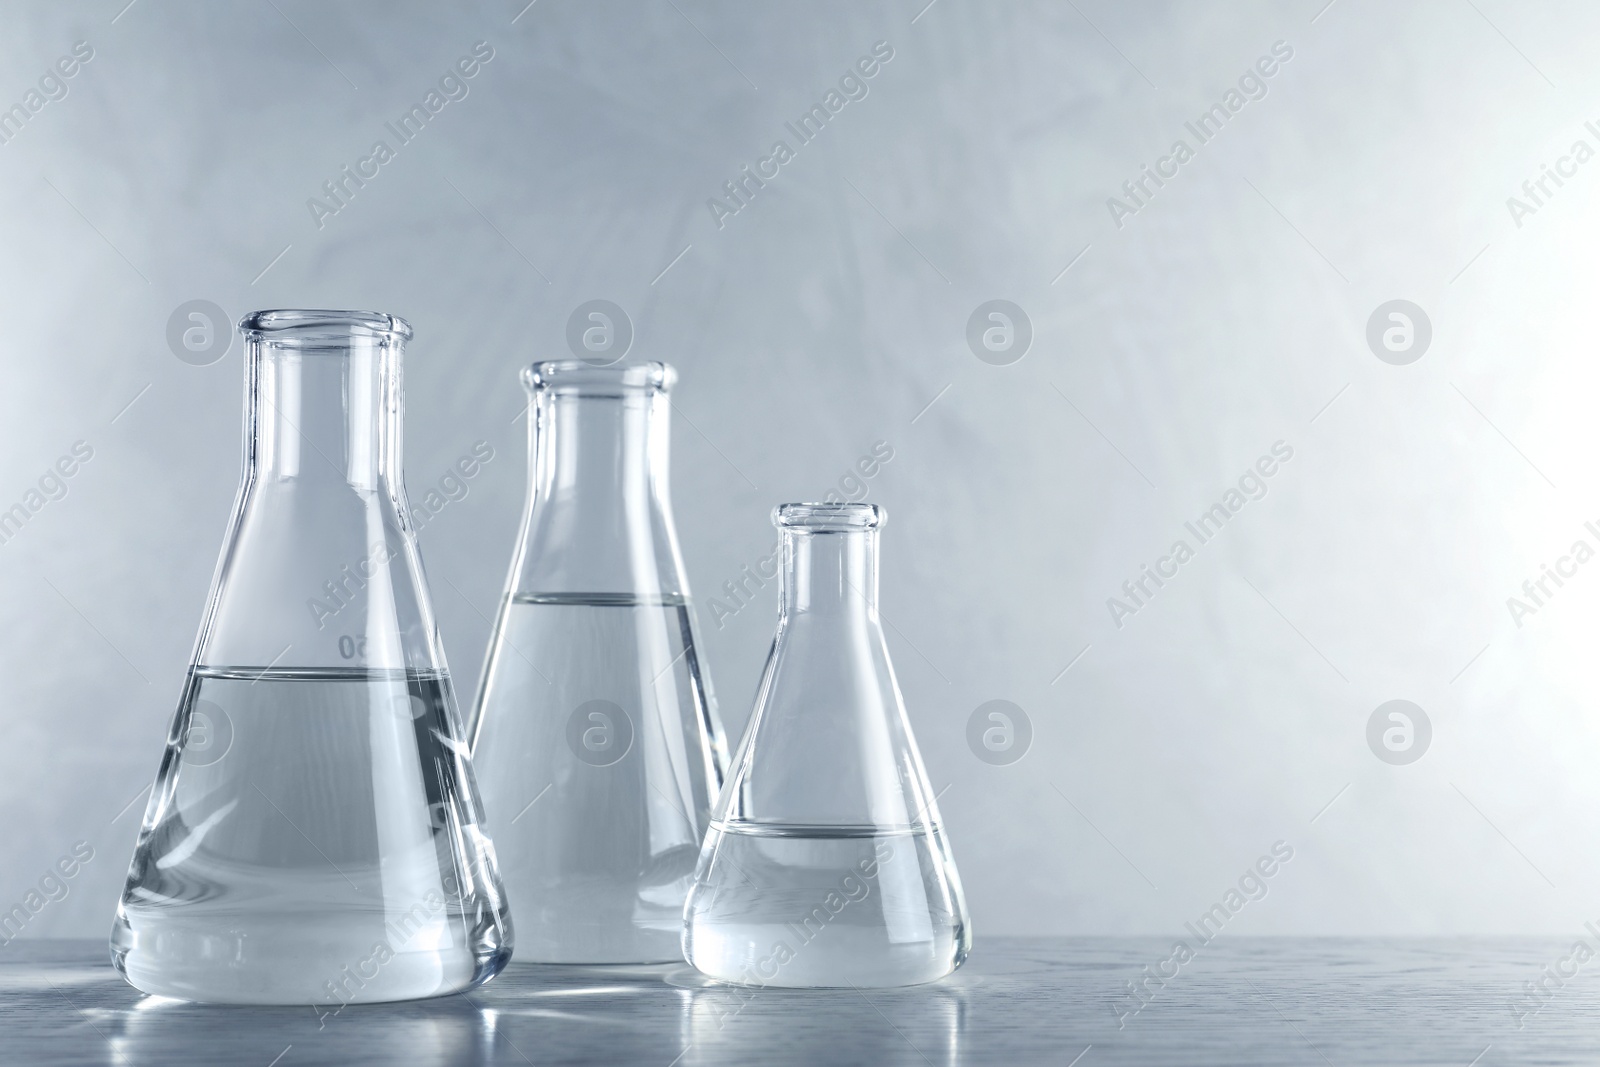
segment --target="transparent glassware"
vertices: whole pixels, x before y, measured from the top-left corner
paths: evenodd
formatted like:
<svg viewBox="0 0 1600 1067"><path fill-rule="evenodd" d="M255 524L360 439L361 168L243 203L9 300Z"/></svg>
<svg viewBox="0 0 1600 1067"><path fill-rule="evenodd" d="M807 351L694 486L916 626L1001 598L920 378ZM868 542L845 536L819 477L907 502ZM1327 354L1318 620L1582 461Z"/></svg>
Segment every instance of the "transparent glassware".
<svg viewBox="0 0 1600 1067"><path fill-rule="evenodd" d="M512 931L410 520L401 467L402 348L412 329L398 317L364 312L277 310L244 318L246 385L243 475L184 688L133 855L111 936L113 963L131 984L150 994L217 1003L309 1004L334 1010L346 1003L403 1000L460 991L491 979L511 956Z"/></svg>
<svg viewBox="0 0 1600 1067"><path fill-rule="evenodd" d="M888 654L878 615L878 537L885 513L873 504L782 504L772 514L783 540L780 619L752 714L702 850L684 915L683 954L698 970L720 981L745 985L793 987L879 987L918 984L941 978L963 963L971 947L971 929L961 885Z"/></svg>
<svg viewBox="0 0 1600 1067"><path fill-rule="evenodd" d="M727 760L711 687L698 651L697 626L675 534L668 491L669 394L676 372L659 362L603 366L565 361L535 363L522 374L531 401L528 500L470 725L474 756L518 929L517 959L551 963L643 963L679 961L683 903Z"/></svg>

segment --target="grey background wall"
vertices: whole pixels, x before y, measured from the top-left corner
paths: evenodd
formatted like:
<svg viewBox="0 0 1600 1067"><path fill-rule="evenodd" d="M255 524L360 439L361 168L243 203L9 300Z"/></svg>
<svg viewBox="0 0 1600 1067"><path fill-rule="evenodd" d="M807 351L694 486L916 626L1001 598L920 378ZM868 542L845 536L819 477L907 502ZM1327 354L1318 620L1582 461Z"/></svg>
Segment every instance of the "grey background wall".
<svg viewBox="0 0 1600 1067"><path fill-rule="evenodd" d="M1593 298L1596 246L1600 10L1577 2L1183 4L907 2L750 5L683 0L356 4L96 2L4 5L0 107L20 103L80 40L93 53L0 147L0 510L21 502L30 518L0 546L1 905L9 909L80 839L95 856L25 935L104 934L193 640L239 472L240 344L206 367L180 361L166 339L179 305L373 307L411 319L405 461L414 498L481 438L496 457L420 534L462 699L470 699L523 498L520 365L566 354L566 318L586 299L612 299L631 314L635 355L679 366L673 465L678 529L701 602L770 548L773 503L825 496L880 439L895 451L867 489L888 510L882 593L892 654L983 934L1176 932L1281 839L1295 854L1229 928L1252 933L1566 932L1597 916L1600 734L1593 695L1600 564L1579 564L1526 615L1506 602L1596 533ZM494 58L334 215L307 205L481 40ZM716 626L702 607L708 658L730 729L742 726L775 619L774 589ZM1034 335L1020 361L993 366L968 346L968 317L992 298L1020 305ZM967 741L974 709L998 698L1024 709L1033 737L1020 761L984 763ZM786 130L880 41L894 55L807 145ZM1293 452L1206 544L1185 530L1279 442ZM1367 741L1375 708L1412 700L1432 725L1396 765ZM706 203L784 139L795 155L734 215ZM1422 309L1404 352L1368 345L1368 319L1397 298ZM1138 603L1121 591L1183 538L1195 554ZM93 457L35 510L28 492L80 440ZM1217 103L1228 121L1203 143L1187 126Z"/></svg>

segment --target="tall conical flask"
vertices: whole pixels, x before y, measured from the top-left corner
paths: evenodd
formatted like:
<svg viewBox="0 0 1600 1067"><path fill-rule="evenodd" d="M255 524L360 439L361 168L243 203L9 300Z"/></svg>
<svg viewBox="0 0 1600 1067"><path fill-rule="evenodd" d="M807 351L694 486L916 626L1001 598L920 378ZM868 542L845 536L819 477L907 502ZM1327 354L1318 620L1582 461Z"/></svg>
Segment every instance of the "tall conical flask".
<svg viewBox="0 0 1600 1067"><path fill-rule="evenodd" d="M696 637L697 626L677 542L668 495L669 394L676 372L660 362L609 365L566 361L533 363L521 376L529 395L530 458L527 504L471 721L472 749L518 930L517 959L553 963L641 963L679 961L682 905L726 764L724 742Z"/></svg>
<svg viewBox="0 0 1600 1067"><path fill-rule="evenodd" d="M137 842L111 937L113 963L131 984L150 994L222 1003L309 1004L332 1011L352 1002L405 1000L461 991L493 978L511 956L512 931L410 520L401 468L401 351L412 330L401 318L369 312L274 310L244 318L246 384L243 476L186 681Z"/></svg>
<svg viewBox="0 0 1600 1067"><path fill-rule="evenodd" d="M711 978L743 985L795 987L881 987L926 983L952 972L967 956L972 937L963 892L887 651L878 613L878 538L885 514L877 505L855 504L781 504L772 517L782 536L781 603L777 631L748 725L704 844L684 916L683 948L688 961Z"/></svg>

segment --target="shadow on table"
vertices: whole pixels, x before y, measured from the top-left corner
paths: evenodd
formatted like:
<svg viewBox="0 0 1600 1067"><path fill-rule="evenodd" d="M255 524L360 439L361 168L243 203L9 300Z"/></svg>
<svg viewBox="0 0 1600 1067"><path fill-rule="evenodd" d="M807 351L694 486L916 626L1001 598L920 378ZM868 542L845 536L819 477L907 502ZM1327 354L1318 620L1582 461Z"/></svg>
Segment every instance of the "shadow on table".
<svg viewBox="0 0 1600 1067"><path fill-rule="evenodd" d="M523 1048L525 1040L539 1043L550 1062L582 1062L577 1051L604 1049L608 1062L637 1062L684 1067L715 1064L786 1063L953 1065L961 1062L967 1011L967 988L978 981L959 975L931 985L889 990L815 990L753 989L714 984L685 965L647 968L512 966L505 987L486 987L481 998L486 1021L496 1036ZM529 1058L545 1063L530 1049Z"/></svg>
<svg viewBox="0 0 1600 1067"><path fill-rule="evenodd" d="M493 982L469 994L396 1004L348 1006L342 1009L212 1007L140 995L120 983L100 979L61 991L80 1011L76 1041L104 1042L109 1063L171 1067L222 1063L283 1067L315 1063L432 1065L638 1063L655 1067L761 1063L860 1063L946 1067L962 1062L970 988L983 979L956 976L931 985L891 990L809 990L749 989L712 984L688 967L590 967L513 965Z"/></svg>

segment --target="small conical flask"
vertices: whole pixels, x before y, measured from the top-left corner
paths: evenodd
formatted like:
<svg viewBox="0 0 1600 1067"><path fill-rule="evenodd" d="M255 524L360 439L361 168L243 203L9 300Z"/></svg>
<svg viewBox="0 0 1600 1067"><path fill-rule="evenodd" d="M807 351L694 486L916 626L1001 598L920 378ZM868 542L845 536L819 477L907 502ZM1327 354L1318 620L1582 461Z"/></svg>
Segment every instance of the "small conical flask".
<svg viewBox="0 0 1600 1067"><path fill-rule="evenodd" d="M221 1003L310 1004L333 1012L347 1003L412 999L459 991L489 980L509 960L512 932L407 508L401 465L401 354L411 328L397 317L365 312L261 311L244 318L246 382L244 471L188 675L138 839L112 933L112 962L131 984L150 994Z"/></svg>
<svg viewBox="0 0 1600 1067"><path fill-rule="evenodd" d="M676 373L662 362L604 365L565 361L535 363L521 377L531 399L528 502L470 725L475 762L518 930L517 959L551 963L647 963L679 960L682 906L727 760L709 682L697 649L695 618L678 548L668 495L669 392Z"/></svg>
<svg viewBox="0 0 1600 1067"><path fill-rule="evenodd" d="M878 615L877 541L884 511L867 504L784 504L773 511L783 547L780 618L753 712L705 841L684 915L683 949L690 964L715 979L744 985L802 987L911 985L936 980L961 965L971 946L970 922L958 876L888 655Z"/></svg>

